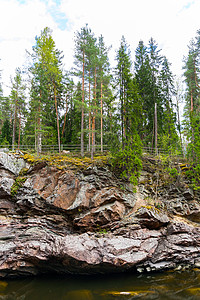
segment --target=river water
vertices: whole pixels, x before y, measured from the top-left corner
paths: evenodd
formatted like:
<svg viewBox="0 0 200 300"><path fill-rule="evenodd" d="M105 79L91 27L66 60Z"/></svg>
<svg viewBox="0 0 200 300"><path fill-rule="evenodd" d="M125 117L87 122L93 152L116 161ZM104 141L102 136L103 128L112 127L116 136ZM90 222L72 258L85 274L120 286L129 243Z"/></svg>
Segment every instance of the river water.
<svg viewBox="0 0 200 300"><path fill-rule="evenodd" d="M124 274L100 276L66 277L45 277L14 280L0 280L0 299L7 300L90 300L110 300L115 299L119 300L128 299L162 299L160 300L171 299L179 300L186 299L200 299L200 270L196 269L182 272L172 272L144 274L141 275L128 273Z"/></svg>

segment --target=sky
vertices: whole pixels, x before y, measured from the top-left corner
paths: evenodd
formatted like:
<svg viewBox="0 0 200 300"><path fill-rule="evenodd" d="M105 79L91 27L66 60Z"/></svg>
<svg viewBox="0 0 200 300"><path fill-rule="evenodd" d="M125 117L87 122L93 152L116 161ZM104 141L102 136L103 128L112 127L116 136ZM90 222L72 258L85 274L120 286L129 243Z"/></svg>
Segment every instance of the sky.
<svg viewBox="0 0 200 300"><path fill-rule="evenodd" d="M141 39L147 45L151 37L158 43L158 47L162 50L161 54L166 56L171 64L171 69L174 75L180 76L182 74L183 58L188 52L188 47L190 40L196 36L196 32L200 29L200 0L0 0L0 61L1 79L4 95L7 96L10 91L9 87L11 84L10 78L14 77L16 68L21 67L25 64L27 59L26 50L30 52L35 42L35 37L40 35L42 30L46 27L52 28L52 35L58 49L63 51L64 57L63 61L65 69L69 70L73 64L74 34L87 24L94 33L96 37L103 35L106 45L112 47L109 54L111 65L114 66L115 62L114 58L123 34L130 47L134 61L135 50Z"/></svg>

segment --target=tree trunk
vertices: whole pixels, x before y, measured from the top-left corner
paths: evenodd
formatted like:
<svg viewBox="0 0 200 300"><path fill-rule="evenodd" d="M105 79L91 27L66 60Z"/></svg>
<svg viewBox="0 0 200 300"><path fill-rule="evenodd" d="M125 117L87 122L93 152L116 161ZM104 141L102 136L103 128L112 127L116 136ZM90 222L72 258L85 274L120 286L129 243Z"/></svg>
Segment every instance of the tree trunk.
<svg viewBox="0 0 200 300"><path fill-rule="evenodd" d="M85 60L85 54L83 50L83 67L82 82L82 102L81 117L81 155L83 158L84 154L84 76Z"/></svg>
<svg viewBox="0 0 200 300"><path fill-rule="evenodd" d="M124 126L124 131L123 135L125 140L127 140L127 132L126 134L127 128L127 121L126 123L127 119L126 121L127 116L126 107L127 102L125 90L125 83L123 83L123 95L124 103L124 107L123 111L124 110L123 114L124 122L123 120Z"/></svg>
<svg viewBox="0 0 200 300"><path fill-rule="evenodd" d="M18 141L18 151L20 147L20 143L21 129L21 113L19 108L19 128Z"/></svg>
<svg viewBox="0 0 200 300"><path fill-rule="evenodd" d="M53 82L54 90L54 95L55 107L56 111L57 123L57 129L58 139L58 143L59 153L61 152L60 137L59 121L58 115L57 102L56 89L55 82Z"/></svg>
<svg viewBox="0 0 200 300"><path fill-rule="evenodd" d="M101 80L101 152L103 152L103 84Z"/></svg>
<svg viewBox="0 0 200 300"><path fill-rule="evenodd" d="M191 104L190 119L191 123L192 127L191 125L192 135L192 141L193 145L195 141L194 132L194 126L193 121L194 123L193 116L194 118L193 111L193 94L191 89ZM195 155L194 148L192 148L192 155L194 159L195 157Z"/></svg>
<svg viewBox="0 0 200 300"><path fill-rule="evenodd" d="M37 124L37 144L36 142L37 146L37 154L38 156L40 152L41 154L42 148L42 143L41 128L41 116L40 118L41 110L41 89L40 91L40 97L38 111L39 115L38 113Z"/></svg>
<svg viewBox="0 0 200 300"><path fill-rule="evenodd" d="M96 108L93 108L92 121L92 144L91 159L93 160L95 149L95 120ZM94 103L93 103L96 107L96 66L95 69L95 76L94 91Z"/></svg>
<svg viewBox="0 0 200 300"><path fill-rule="evenodd" d="M15 138L16 126L17 112L17 100L15 100L14 113L13 127L12 142L12 151L14 151Z"/></svg>
<svg viewBox="0 0 200 300"><path fill-rule="evenodd" d="M64 118L64 123L62 131L62 139L63 137L66 123L66 118L68 110L68 106L67 95L66 96L66 108Z"/></svg>
<svg viewBox="0 0 200 300"><path fill-rule="evenodd" d="M193 112L193 94L191 90L191 112Z"/></svg>
<svg viewBox="0 0 200 300"><path fill-rule="evenodd" d="M39 155L41 153L42 149L42 143L41 128L41 120L39 115L37 122L37 132L38 130L37 135L37 155Z"/></svg>
<svg viewBox="0 0 200 300"><path fill-rule="evenodd" d="M180 117L179 104L179 100L178 95L177 93L176 100L177 115L178 128L180 139L182 152L184 156L183 142L182 140L181 127Z"/></svg>
<svg viewBox="0 0 200 300"><path fill-rule="evenodd" d="M89 134L88 149L89 147L88 151L90 152L91 148L91 106L90 108L91 104L91 91L90 76L90 69L89 72Z"/></svg>
<svg viewBox="0 0 200 300"><path fill-rule="evenodd" d="M157 143L157 103L155 103L155 150L156 156L158 154Z"/></svg>

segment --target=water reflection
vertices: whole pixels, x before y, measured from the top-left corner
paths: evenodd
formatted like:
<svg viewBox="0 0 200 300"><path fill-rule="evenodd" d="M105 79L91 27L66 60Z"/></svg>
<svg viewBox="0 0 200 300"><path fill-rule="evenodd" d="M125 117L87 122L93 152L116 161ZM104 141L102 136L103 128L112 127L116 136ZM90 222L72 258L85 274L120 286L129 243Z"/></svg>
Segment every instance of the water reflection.
<svg viewBox="0 0 200 300"><path fill-rule="evenodd" d="M77 277L38 278L18 280L0 281L0 299L7 300L34 300L38 299L47 300L110 300L114 299L118 300L125 299L129 300L134 299L161 299L180 300L184 299L193 300L200 299L200 273L197 269L178 273L179 272L171 272L140 275L131 274L111 275L107 276Z"/></svg>

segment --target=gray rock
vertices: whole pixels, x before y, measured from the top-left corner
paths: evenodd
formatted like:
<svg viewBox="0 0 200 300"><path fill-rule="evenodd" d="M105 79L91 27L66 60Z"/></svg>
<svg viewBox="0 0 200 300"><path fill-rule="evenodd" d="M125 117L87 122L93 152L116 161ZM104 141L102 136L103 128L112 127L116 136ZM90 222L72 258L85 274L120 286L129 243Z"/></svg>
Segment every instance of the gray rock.
<svg viewBox="0 0 200 300"><path fill-rule="evenodd" d="M167 215L163 212L159 210L154 207L142 207L138 209L135 215L139 220L139 223L151 229L157 229L169 223L169 219Z"/></svg>
<svg viewBox="0 0 200 300"><path fill-rule="evenodd" d="M183 195L186 200L193 200L194 196L194 192L190 189L187 189L187 190L183 192Z"/></svg>
<svg viewBox="0 0 200 300"><path fill-rule="evenodd" d="M9 149L7 148L0 148L0 153L3 152L8 153L9 151Z"/></svg>
<svg viewBox="0 0 200 300"><path fill-rule="evenodd" d="M5 178L0 177L0 199L4 198L8 196L11 196L11 188L14 182L14 179L13 178L9 178L3 177Z"/></svg>
<svg viewBox="0 0 200 300"><path fill-rule="evenodd" d="M26 162L21 158L17 158L12 154L7 153L3 152L0 152L0 168L1 168L5 169L9 171L15 175L18 175L21 170L26 167Z"/></svg>

